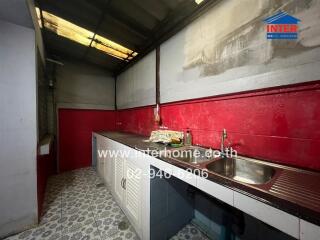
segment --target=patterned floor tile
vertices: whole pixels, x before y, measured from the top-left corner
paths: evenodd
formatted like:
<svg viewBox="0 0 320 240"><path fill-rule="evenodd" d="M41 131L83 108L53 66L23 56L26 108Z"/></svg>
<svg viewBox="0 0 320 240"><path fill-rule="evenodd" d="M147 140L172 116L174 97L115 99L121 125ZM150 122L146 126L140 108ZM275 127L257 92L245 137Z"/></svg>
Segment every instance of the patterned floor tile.
<svg viewBox="0 0 320 240"><path fill-rule="evenodd" d="M101 233L102 239L102 240L117 239L139 239L132 226L125 215L122 211L117 205L116 207L112 207L110 211L104 211L99 214L99 218L95 216L98 227ZM127 228L123 229L119 228L119 223L122 223L126 223L127 227ZM116 211L113 210L116 209Z"/></svg>
<svg viewBox="0 0 320 240"><path fill-rule="evenodd" d="M90 225L95 223L95 221L94 216L92 212L88 210L79 210L79 211L69 214L62 214L61 222L63 225L63 227L65 232L72 232L87 225Z"/></svg>
<svg viewBox="0 0 320 240"><path fill-rule="evenodd" d="M90 211L91 209L93 213L96 220L102 219L111 216L109 215L114 215L122 213L121 209L120 208L113 198L112 197L108 199L99 199L93 200L91 206Z"/></svg>
<svg viewBox="0 0 320 240"><path fill-rule="evenodd" d="M115 220L114 215L111 216L97 220L96 221L97 225L102 237L102 239L111 239L109 238L115 235L120 232L119 231L118 225L120 222L121 221L116 219Z"/></svg>
<svg viewBox="0 0 320 240"><path fill-rule="evenodd" d="M87 193L86 198L92 200L107 200L111 198L112 196L112 194L105 188L94 188L96 189L89 190Z"/></svg>
<svg viewBox="0 0 320 240"><path fill-rule="evenodd" d="M135 232L135 231L131 225L130 225L128 229L126 230L122 230L118 229L116 233L112 235L107 235L106 233L102 232L101 231L102 239L103 240L139 240L139 238Z"/></svg>
<svg viewBox="0 0 320 240"><path fill-rule="evenodd" d="M61 238L62 226L61 224L57 223L58 222L52 223L48 223L42 224L37 227L23 232L17 235L16 235L6 239L10 240L57 240Z"/></svg>
<svg viewBox="0 0 320 240"><path fill-rule="evenodd" d="M40 220L40 224L45 224L49 222L53 223L57 222L61 219L62 215L61 210L57 211L54 211L50 210L45 213L44 214L41 218Z"/></svg>
<svg viewBox="0 0 320 240"><path fill-rule="evenodd" d="M182 229L173 237L169 240L208 240L210 239L197 228L192 224L188 224Z"/></svg>
<svg viewBox="0 0 320 240"><path fill-rule="evenodd" d="M80 211L92 211L90 210L91 206L91 200L87 199L85 199L81 201L67 202L62 203L62 214L64 215L68 215L79 212Z"/></svg>
<svg viewBox="0 0 320 240"><path fill-rule="evenodd" d="M62 236L61 240L76 240L80 239L87 240L101 240L101 235L96 223L94 222L89 223L91 224L85 224L80 227L74 228L76 225L72 225L74 226L70 228L64 228L62 231Z"/></svg>
<svg viewBox="0 0 320 240"><path fill-rule="evenodd" d="M53 176L48 179L47 187L45 195L45 201L43 207L43 212L40 224L36 227L6 239L11 240L86 240L117 239L138 239L133 227L128 223L128 227L125 231L118 228L119 221L127 221L126 217L118 205L113 198L109 190L102 184L103 182L98 176L96 172L93 168L85 168Z"/></svg>

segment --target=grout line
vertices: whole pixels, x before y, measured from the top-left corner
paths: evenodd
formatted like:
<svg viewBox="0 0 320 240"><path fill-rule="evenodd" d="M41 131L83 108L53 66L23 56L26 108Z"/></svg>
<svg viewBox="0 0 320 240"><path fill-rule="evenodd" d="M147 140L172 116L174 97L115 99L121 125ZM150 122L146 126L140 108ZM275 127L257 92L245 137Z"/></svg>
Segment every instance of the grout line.
<svg viewBox="0 0 320 240"><path fill-rule="evenodd" d="M97 221L96 216L92 210L91 210L89 210L93 216L94 221L97 229L99 233L100 237L101 240L103 239L102 236L102 234L100 230L99 231L99 227ZM93 205L93 201L95 200L91 199L89 205L90 208L92 209ZM86 193L86 197L87 197L90 190L88 189ZM88 180L87 183L89 184Z"/></svg>
<svg viewBox="0 0 320 240"><path fill-rule="evenodd" d="M60 207L61 205L60 212L60 220L62 220L63 208L63 194L61 191L61 199L60 200L61 202ZM63 224L61 221L60 232L60 238L64 237L63 236Z"/></svg>

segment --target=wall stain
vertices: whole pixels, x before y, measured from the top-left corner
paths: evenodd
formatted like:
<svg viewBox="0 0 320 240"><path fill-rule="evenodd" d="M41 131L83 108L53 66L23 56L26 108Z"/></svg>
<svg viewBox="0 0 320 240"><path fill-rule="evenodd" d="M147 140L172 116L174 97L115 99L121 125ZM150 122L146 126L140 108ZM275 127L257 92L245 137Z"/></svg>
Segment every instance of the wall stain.
<svg viewBox="0 0 320 240"><path fill-rule="evenodd" d="M214 23L219 18L215 16L222 11L224 6L221 5L218 9L214 9L205 17L201 20L193 24L188 30L185 43L185 60L184 69L200 67L200 76L203 77L221 74L230 69L246 66L265 65L270 63L279 58L287 58L311 50L320 46L320 28L317 23L320 21L320 0L315 0L299 1L301 0L281 1L272 0L261 2L257 0L256 9L252 12L257 16L252 16L249 10L244 17L242 10L246 8L246 4L250 3L251 0L232 3L227 1L225 8L231 9L230 13L220 14L220 18L225 17L226 22L231 21L229 25L225 23L226 28L225 32L218 28L216 33ZM265 24L262 20L280 10L283 10L302 20L299 26L299 34L300 36L298 41L279 40L266 40ZM238 26L234 27L235 23L233 21L237 21L237 16L230 16L238 11L241 14ZM204 25L210 21L212 28L208 30ZM245 22L246 17L250 20ZM234 18L231 20L227 19Z"/></svg>

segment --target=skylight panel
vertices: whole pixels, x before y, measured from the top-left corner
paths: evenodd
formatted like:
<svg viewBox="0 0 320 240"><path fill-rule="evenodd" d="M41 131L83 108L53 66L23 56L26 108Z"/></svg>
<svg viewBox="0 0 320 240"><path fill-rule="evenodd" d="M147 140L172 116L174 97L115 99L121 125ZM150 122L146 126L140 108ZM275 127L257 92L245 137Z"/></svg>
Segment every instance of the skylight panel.
<svg viewBox="0 0 320 240"><path fill-rule="evenodd" d="M111 55L118 58L123 59L129 59L132 55L134 52L131 50L126 48L121 45L114 42L99 35L96 35L92 43L92 47L94 47Z"/></svg>
<svg viewBox="0 0 320 240"><path fill-rule="evenodd" d="M79 43L83 45L89 46L90 42L93 37L94 33L89 31L74 24L47 12L43 11L42 10L42 14L44 19L44 27L54 32L58 35L69 39Z"/></svg>
<svg viewBox="0 0 320 240"><path fill-rule="evenodd" d="M36 7L36 12L38 20L38 23L41 29L43 26L42 25L41 16L40 9Z"/></svg>
<svg viewBox="0 0 320 240"><path fill-rule="evenodd" d="M195 1L198 5L202 3L204 0L195 0Z"/></svg>
<svg viewBox="0 0 320 240"><path fill-rule="evenodd" d="M122 60L129 61L134 57L139 54L125 47L106 38L92 32L86 29L76 25L68 21L46 11L42 11L43 20L43 24L45 28L55 33L60 36L67 38L80 44L93 47L109 55ZM38 19L39 25L42 29L41 13L39 8L36 8Z"/></svg>

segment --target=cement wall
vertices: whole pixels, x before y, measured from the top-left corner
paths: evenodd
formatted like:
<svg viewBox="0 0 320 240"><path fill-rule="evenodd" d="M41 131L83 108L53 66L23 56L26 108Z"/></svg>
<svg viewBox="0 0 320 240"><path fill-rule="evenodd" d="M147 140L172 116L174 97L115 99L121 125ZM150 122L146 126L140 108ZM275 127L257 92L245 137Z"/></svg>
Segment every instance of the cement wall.
<svg viewBox="0 0 320 240"><path fill-rule="evenodd" d="M37 111L38 133L38 139L40 142L42 138L47 134L48 134L48 118L47 103L48 95L49 91L48 80L45 76L45 71L39 50L37 50L37 107L38 113Z"/></svg>
<svg viewBox="0 0 320 240"><path fill-rule="evenodd" d="M156 92L155 88L156 84L156 54L154 50L130 68L121 74L117 78L117 82L116 86L117 90L117 105L118 109L130 108L155 104L156 100Z"/></svg>
<svg viewBox="0 0 320 240"><path fill-rule="evenodd" d="M320 27L316 22L320 14L320 2L315 0L304 1L294 0L290 1L260 0L247 0L241 1L227 0L221 2L182 31L161 45L160 81L161 99L162 103L245 91L305 82L312 81L320 79ZM299 27L299 37L298 41L272 40L266 40L266 29L263 19L274 14L280 10L284 10L301 20Z"/></svg>
<svg viewBox="0 0 320 240"><path fill-rule="evenodd" d="M0 86L0 171L0 237L28 228L37 222L37 202L36 161L37 135L36 74L36 64L35 33L33 29L27 28L6 22L0 20L0 71L1 75Z"/></svg>
<svg viewBox="0 0 320 240"><path fill-rule="evenodd" d="M115 89L114 78L105 70L92 65L70 60L63 60L64 66L57 66L56 71L55 99L58 108L94 109L109 110L113 110L115 101Z"/></svg>

